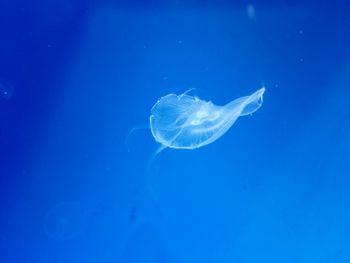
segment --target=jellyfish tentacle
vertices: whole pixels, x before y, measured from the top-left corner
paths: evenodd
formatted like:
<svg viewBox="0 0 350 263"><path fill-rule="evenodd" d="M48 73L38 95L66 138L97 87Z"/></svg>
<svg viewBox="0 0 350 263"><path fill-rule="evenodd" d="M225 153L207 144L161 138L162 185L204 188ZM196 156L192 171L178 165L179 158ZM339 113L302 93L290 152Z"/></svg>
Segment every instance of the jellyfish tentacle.
<svg viewBox="0 0 350 263"><path fill-rule="evenodd" d="M131 151L129 143L130 143L130 139L133 134L137 131L149 129L149 126L145 125L140 125L142 126L136 126L130 129L128 133L125 138L125 147L128 153L129 152Z"/></svg>

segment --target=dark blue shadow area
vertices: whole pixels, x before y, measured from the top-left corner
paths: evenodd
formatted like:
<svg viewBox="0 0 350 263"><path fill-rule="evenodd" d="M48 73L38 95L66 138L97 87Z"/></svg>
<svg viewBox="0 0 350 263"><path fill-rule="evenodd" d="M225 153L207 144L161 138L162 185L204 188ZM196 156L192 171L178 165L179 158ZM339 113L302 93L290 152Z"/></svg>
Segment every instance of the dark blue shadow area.
<svg viewBox="0 0 350 263"><path fill-rule="evenodd" d="M350 214L348 210L350 178L350 111L348 102L350 79L350 44L348 6L341 2L334 3L307 1L265 1L257 3L218 1L65 1L5 2L0 3L0 24L2 35L0 45L0 182L1 189L0 216L0 262L65 262L176 263L199 262L350 262ZM192 94L218 105L224 105L236 98L253 93L264 85L266 89L263 106L252 115L240 118L224 136L211 144L195 150L165 149L153 157L160 146L154 139L149 129L150 110L160 97L170 93L180 94L193 88Z"/></svg>
<svg viewBox="0 0 350 263"><path fill-rule="evenodd" d="M82 22L85 11L85 5L76 1L65 6L58 1L49 5L39 1L35 3L13 1L9 2L1 2L1 12L2 38L0 49L0 75L2 90L0 109L1 113L1 134L0 139L1 147L0 152L2 163L2 171L5 176L1 176L1 183L5 191L11 186L11 180L26 180L25 176L20 176L23 169L22 165L27 159L41 139L51 116L54 105L58 103L56 97L60 92L57 83L60 77L57 71L62 71L62 67L71 54L76 51L76 42L79 38L80 32L79 27ZM7 97L3 94L10 91L11 95Z"/></svg>

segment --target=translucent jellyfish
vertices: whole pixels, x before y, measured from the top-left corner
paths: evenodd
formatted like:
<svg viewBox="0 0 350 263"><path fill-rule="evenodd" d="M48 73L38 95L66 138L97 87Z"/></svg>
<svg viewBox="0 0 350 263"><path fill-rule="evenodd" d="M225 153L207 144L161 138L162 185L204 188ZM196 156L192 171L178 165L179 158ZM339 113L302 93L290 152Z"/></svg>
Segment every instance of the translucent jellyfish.
<svg viewBox="0 0 350 263"><path fill-rule="evenodd" d="M62 202L49 209L45 217L44 222L44 229L47 236L54 240L66 240L71 239L77 236L82 233L85 228L87 224L87 213L79 202Z"/></svg>
<svg viewBox="0 0 350 263"><path fill-rule="evenodd" d="M188 95L186 92L180 95L170 94L160 98L151 110L150 123L151 132L155 140L163 145L158 152L167 147L178 149L195 149L209 144L215 141L225 134L240 116L244 116L252 114L260 108L263 102L263 95L265 91L263 87L250 95L238 98L223 106L214 105L211 101L206 101L202 100L197 97Z"/></svg>

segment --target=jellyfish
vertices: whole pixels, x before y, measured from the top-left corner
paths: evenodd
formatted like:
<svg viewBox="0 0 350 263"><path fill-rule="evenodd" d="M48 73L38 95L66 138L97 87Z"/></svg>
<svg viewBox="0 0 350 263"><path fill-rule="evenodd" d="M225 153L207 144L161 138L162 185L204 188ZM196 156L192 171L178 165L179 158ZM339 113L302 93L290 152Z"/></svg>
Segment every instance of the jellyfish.
<svg viewBox="0 0 350 263"><path fill-rule="evenodd" d="M223 106L216 105L209 101L203 100L195 96L191 96L186 92L182 94L178 95L172 93L160 98L152 108L150 118L150 128L154 139L162 145L157 152L159 152L165 148L184 149L192 150L212 143L217 140L227 132L240 116L251 115L261 107L263 102L263 95L265 91L264 86L251 95L238 98Z"/></svg>
<svg viewBox="0 0 350 263"><path fill-rule="evenodd" d="M63 202L54 206L48 210L44 219L44 230L47 236L53 240L62 241L71 239L76 237L83 232L86 226L87 222L87 214L85 210L79 202Z"/></svg>

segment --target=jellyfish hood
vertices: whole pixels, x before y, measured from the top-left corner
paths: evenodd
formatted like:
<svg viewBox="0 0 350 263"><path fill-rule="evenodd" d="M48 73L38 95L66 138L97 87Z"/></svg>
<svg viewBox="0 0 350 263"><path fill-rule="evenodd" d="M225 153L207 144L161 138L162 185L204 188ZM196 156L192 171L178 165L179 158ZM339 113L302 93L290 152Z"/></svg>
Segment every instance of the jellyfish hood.
<svg viewBox="0 0 350 263"><path fill-rule="evenodd" d="M152 134L156 141L166 147L180 149L194 149L204 146L213 142L226 133L239 117L251 114L258 110L261 106L263 102L263 95L266 89L263 87L250 95L238 98L223 106L214 105L211 101L204 101L195 96L191 96L185 93L180 95L170 94L160 98L151 110L150 121L150 126Z"/></svg>

